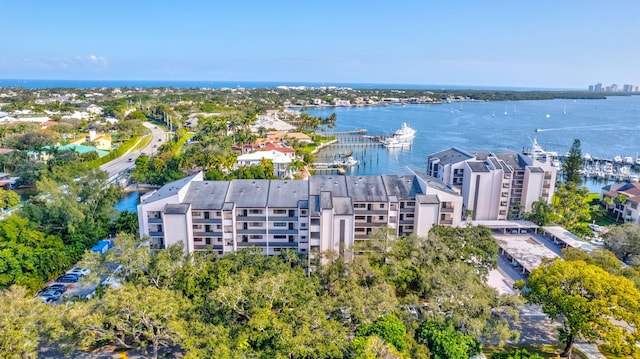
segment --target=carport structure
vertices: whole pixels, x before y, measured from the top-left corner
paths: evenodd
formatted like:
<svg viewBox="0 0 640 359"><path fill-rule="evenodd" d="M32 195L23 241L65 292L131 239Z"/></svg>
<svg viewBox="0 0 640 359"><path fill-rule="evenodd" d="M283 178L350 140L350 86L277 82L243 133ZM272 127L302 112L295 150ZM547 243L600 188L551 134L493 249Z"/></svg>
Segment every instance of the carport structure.
<svg viewBox="0 0 640 359"><path fill-rule="evenodd" d="M480 226L484 226L496 231L500 231L504 234L519 234L536 233L540 227L534 223L529 221L519 220L476 220L469 222L473 225Z"/></svg>
<svg viewBox="0 0 640 359"><path fill-rule="evenodd" d="M559 245L563 248L571 247L572 248L584 250L588 252L592 251L595 247L595 246L582 240L572 233L565 229L559 226L546 226L542 228L542 233L546 236L550 238L553 242Z"/></svg>
<svg viewBox="0 0 640 359"><path fill-rule="evenodd" d="M523 274L527 275L533 270L537 268L542 263L543 259L555 259L560 257L543 244L537 241L533 238L529 236L517 236L498 236L496 239L500 248L499 253L508 259L514 267L521 267Z"/></svg>

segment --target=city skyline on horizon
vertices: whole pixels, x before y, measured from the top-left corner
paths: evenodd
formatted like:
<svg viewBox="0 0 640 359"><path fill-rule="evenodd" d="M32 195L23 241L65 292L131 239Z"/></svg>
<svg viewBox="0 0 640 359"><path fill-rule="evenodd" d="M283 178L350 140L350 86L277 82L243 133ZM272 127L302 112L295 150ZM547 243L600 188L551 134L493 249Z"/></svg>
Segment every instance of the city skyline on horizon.
<svg viewBox="0 0 640 359"><path fill-rule="evenodd" d="M64 7L46 2L0 4L0 11L8 15L4 25L14 34L0 40L4 54L0 61L0 78L36 80L271 82L390 84L490 87L585 89L592 83L640 84L640 72L634 62L640 55L640 44L631 40L640 3L624 0L605 8L598 1L586 1L579 4L559 4L548 0L524 4L505 2L489 5L463 0L456 7L412 1L397 7L378 1L341 3L334 1L315 4L245 2L241 4L210 4L205 2L179 7L170 1L129 3L119 2L92 4L70 1ZM617 36L611 36L610 29L615 29Z"/></svg>

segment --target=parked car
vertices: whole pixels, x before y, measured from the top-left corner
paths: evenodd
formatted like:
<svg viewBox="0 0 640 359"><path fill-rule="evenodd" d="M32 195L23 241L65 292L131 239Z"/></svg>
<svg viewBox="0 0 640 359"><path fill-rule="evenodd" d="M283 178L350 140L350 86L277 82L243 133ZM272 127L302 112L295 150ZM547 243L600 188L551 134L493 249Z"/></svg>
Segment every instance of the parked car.
<svg viewBox="0 0 640 359"><path fill-rule="evenodd" d="M599 225L595 224L588 224L588 228L589 228L594 231L597 232L598 232L602 229L601 228Z"/></svg>
<svg viewBox="0 0 640 359"><path fill-rule="evenodd" d="M91 270L86 268L82 268L76 267L66 272L66 274L77 274L80 276L86 276L91 273Z"/></svg>
<svg viewBox="0 0 640 359"><path fill-rule="evenodd" d="M45 303L49 303L57 301L60 297L59 293L58 295L49 293L38 297L42 298L43 302Z"/></svg>
<svg viewBox="0 0 640 359"><path fill-rule="evenodd" d="M61 276L56 279L56 282L61 283L74 283L78 282L79 278L78 276L72 275L63 275L65 276Z"/></svg>
<svg viewBox="0 0 640 359"><path fill-rule="evenodd" d="M62 295L62 293L61 291L49 288L45 288L41 290L35 295L38 297L54 296L58 296L58 297Z"/></svg>
<svg viewBox="0 0 640 359"><path fill-rule="evenodd" d="M58 291L62 293L65 293L67 290L68 289L66 285L62 284L53 284L44 288L43 290L54 290Z"/></svg>

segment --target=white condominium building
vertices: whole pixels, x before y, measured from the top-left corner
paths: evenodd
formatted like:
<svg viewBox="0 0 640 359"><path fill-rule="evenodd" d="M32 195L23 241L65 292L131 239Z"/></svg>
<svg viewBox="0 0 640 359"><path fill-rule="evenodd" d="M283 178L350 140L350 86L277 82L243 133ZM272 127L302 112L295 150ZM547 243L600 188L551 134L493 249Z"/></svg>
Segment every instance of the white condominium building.
<svg viewBox="0 0 640 359"><path fill-rule="evenodd" d="M463 198L464 210L472 212L474 220L503 220L520 218L523 213L531 211L533 203L542 200L550 205L555 186L557 169L550 164L541 162L519 153L508 153L496 154L489 152L468 152L455 148L451 148L428 156L427 174L441 180L446 184L456 188Z"/></svg>
<svg viewBox="0 0 640 359"><path fill-rule="evenodd" d="M265 255L277 254L283 249L294 249L299 253L320 252L351 247L356 241L366 241L375 229L389 227L395 235L426 235L433 225L459 226L462 215L462 197L438 180L425 174L364 176L313 176L308 180L255 180L203 181L202 173L170 183L142 197L138 210L140 235L149 237L152 248L163 248L181 242L186 253L212 248L220 255L248 247L259 247Z"/></svg>

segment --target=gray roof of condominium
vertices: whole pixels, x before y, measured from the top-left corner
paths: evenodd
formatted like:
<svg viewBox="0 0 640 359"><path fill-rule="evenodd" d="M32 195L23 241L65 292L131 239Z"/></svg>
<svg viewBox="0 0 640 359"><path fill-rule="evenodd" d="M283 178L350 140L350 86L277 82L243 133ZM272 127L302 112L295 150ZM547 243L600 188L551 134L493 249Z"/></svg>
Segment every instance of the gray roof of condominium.
<svg viewBox="0 0 640 359"><path fill-rule="evenodd" d="M416 196L416 199L419 203L424 204L438 204L441 202L440 201L437 195L421 195L423 194Z"/></svg>
<svg viewBox="0 0 640 359"><path fill-rule="evenodd" d="M430 176L425 173L411 170L416 176L418 178L424 182L430 187L438 190L452 194L458 195L458 193L449 187L437 178Z"/></svg>
<svg viewBox="0 0 640 359"><path fill-rule="evenodd" d="M448 149L438 152L432 154L428 156L429 160L435 159L439 159L441 164L451 164L475 158L472 154L454 147Z"/></svg>
<svg viewBox="0 0 640 359"><path fill-rule="evenodd" d="M153 194L144 201L149 203L175 195L181 189L185 186L189 184L191 180L198 174L191 176L178 180L169 183L165 185L159 189Z"/></svg>
<svg viewBox="0 0 640 359"><path fill-rule="evenodd" d="M262 208L267 207L267 201L268 199L270 180L251 180L239 179L231 181L225 200L225 202L235 202L236 207L245 208Z"/></svg>
<svg viewBox="0 0 640 359"><path fill-rule="evenodd" d="M468 165L472 172L490 172L489 168L488 168L486 163L483 161L466 161L467 165Z"/></svg>
<svg viewBox="0 0 640 359"><path fill-rule="evenodd" d="M532 172L535 172L540 173L540 172L544 173L544 170L542 168L538 167L532 167L534 166L530 167L529 166L529 170Z"/></svg>
<svg viewBox="0 0 640 359"><path fill-rule="evenodd" d="M190 205L187 203L181 203L179 204L166 204L164 210L164 214L167 215L182 215L188 213Z"/></svg>
<svg viewBox="0 0 640 359"><path fill-rule="evenodd" d="M333 197L334 214L337 215L353 215L354 211L353 210L353 206L351 198L347 197L335 197L334 199Z"/></svg>
<svg viewBox="0 0 640 359"><path fill-rule="evenodd" d="M529 166L527 164L522 157L522 155L518 153L502 153L494 155L501 160L506 164L514 169L523 169L527 166Z"/></svg>
<svg viewBox="0 0 640 359"><path fill-rule="evenodd" d="M292 207L297 207L300 201L304 201L308 199L308 193L309 183L305 180L271 180L268 197L268 206L273 208Z"/></svg>
<svg viewBox="0 0 640 359"><path fill-rule="evenodd" d="M389 196L395 196L399 199L415 199L417 194L421 193L422 191L416 179L416 175L381 175L382 181L383 181Z"/></svg>
<svg viewBox="0 0 640 359"><path fill-rule="evenodd" d="M343 197L347 197L348 195L347 189L346 180L345 176L336 176L325 175L321 176L313 176L309 177L309 195L319 195L323 191L330 191L334 196Z"/></svg>
<svg viewBox="0 0 640 359"><path fill-rule="evenodd" d="M191 203L193 209L222 209L225 202L225 200L230 183L229 181L194 181L189 188L187 193L182 202L185 203Z"/></svg>
<svg viewBox="0 0 640 359"><path fill-rule="evenodd" d="M345 176L349 198L350 197L353 202L387 202L388 200L387 192L385 188L385 185L381 176Z"/></svg>

